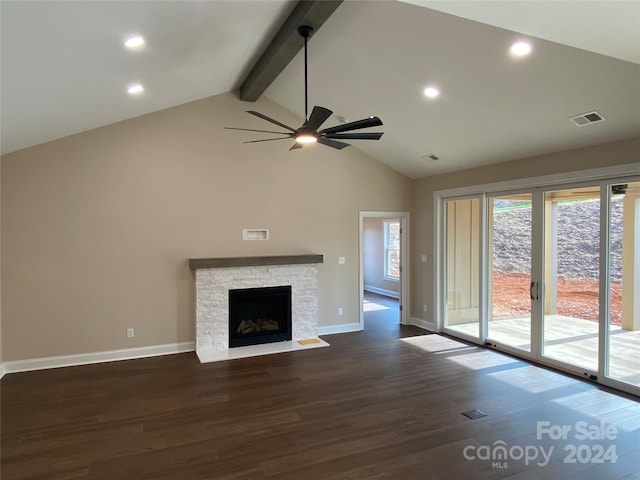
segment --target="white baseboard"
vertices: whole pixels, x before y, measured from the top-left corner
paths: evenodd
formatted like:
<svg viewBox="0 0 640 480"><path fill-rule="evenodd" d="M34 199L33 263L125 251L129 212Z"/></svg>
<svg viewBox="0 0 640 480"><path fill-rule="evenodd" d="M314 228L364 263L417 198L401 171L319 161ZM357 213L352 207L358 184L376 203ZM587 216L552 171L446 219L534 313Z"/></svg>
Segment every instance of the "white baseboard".
<svg viewBox="0 0 640 480"><path fill-rule="evenodd" d="M363 330L360 323L351 323L347 324L340 324L336 325L322 326L318 327L318 332L317 332L319 336L323 335L327 335L345 333L355 332Z"/></svg>
<svg viewBox="0 0 640 480"><path fill-rule="evenodd" d="M91 353L38 358L5 362L2 365L2 373L12 373L80 365L141 358L181 353L195 351L195 341L177 343L107 351Z"/></svg>
<svg viewBox="0 0 640 480"><path fill-rule="evenodd" d="M435 326L433 322L414 317L410 317L410 324L429 331L436 332L436 330Z"/></svg>
<svg viewBox="0 0 640 480"><path fill-rule="evenodd" d="M378 294L394 298L399 299L399 293L394 291L368 285L365 285L363 290Z"/></svg>
<svg viewBox="0 0 640 480"><path fill-rule="evenodd" d="M0 378L1 380L5 373L4 366L4 364L3 363L0 363Z"/></svg>

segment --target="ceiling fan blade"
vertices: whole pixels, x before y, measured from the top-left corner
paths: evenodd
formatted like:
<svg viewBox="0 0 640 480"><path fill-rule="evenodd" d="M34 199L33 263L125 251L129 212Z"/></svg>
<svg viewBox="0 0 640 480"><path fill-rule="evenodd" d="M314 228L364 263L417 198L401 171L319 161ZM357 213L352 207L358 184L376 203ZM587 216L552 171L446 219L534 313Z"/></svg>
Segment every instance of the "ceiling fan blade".
<svg viewBox="0 0 640 480"><path fill-rule="evenodd" d="M256 143L269 141L280 140L291 138L292 137L286 136L288 137L271 138L267 139L256 140L250 141L246 141L242 143Z"/></svg>
<svg viewBox="0 0 640 480"><path fill-rule="evenodd" d="M257 132L266 133L279 134L286 135L290 135L290 133L286 132L267 131L265 130L248 129L244 128L227 127L223 127L226 129L244 131Z"/></svg>
<svg viewBox="0 0 640 480"><path fill-rule="evenodd" d="M247 113L248 113L263 119L269 122L274 124L291 131L291 132L295 132L295 129L292 128L278 121L258 112L254 111L247 111Z"/></svg>
<svg viewBox="0 0 640 480"><path fill-rule="evenodd" d="M319 143L340 150L349 146L351 145L349 144L329 139L325 137L320 137L317 139L317 143Z"/></svg>
<svg viewBox="0 0 640 480"><path fill-rule="evenodd" d="M374 116L368 118L328 128L317 133L324 134L344 132L370 127L383 125L382 121L378 117Z"/></svg>
<svg viewBox="0 0 640 480"><path fill-rule="evenodd" d="M318 106L314 106L313 110L309 118L305 123L306 128L312 131L316 131L320 126L323 123L332 115L332 111L323 107Z"/></svg>
<svg viewBox="0 0 640 480"><path fill-rule="evenodd" d="M288 150L290 151L295 149L299 149L303 147L303 145L299 143L295 142L293 146Z"/></svg>
<svg viewBox="0 0 640 480"><path fill-rule="evenodd" d="M360 140L378 140L382 137L383 133L341 133L335 134L329 134L325 135L325 138L336 139L354 140L352 139Z"/></svg>

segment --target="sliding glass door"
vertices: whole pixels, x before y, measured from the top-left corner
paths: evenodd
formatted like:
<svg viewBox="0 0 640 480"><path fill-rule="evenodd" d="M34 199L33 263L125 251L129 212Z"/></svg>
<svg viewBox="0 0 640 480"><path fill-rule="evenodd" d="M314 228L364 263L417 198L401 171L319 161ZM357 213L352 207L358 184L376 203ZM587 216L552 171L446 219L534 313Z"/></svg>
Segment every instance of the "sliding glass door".
<svg viewBox="0 0 640 480"><path fill-rule="evenodd" d="M563 186L533 188L527 191L496 192L443 200L441 204L441 296L442 327L445 332L561 368L618 388L640 394L640 177Z"/></svg>
<svg viewBox="0 0 640 480"><path fill-rule="evenodd" d="M594 374L598 371L599 328L600 258L600 189L597 185L578 188L548 191L544 192L544 277L539 280L543 286L543 356Z"/></svg>
<svg viewBox="0 0 640 480"><path fill-rule="evenodd" d="M532 193L519 193L488 197L488 258L489 262L488 283L488 319L487 338L491 342L526 351L531 351L531 293L532 241Z"/></svg>
<svg viewBox="0 0 640 480"><path fill-rule="evenodd" d="M606 379L640 388L640 181L609 185L607 189L608 193L608 251L607 306L606 319L604 368Z"/></svg>

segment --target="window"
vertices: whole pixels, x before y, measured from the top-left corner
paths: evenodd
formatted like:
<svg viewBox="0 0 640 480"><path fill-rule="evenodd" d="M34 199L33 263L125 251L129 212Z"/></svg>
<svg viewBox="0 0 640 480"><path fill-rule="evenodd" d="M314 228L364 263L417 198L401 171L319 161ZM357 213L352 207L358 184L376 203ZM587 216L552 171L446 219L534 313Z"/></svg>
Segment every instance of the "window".
<svg viewBox="0 0 640 480"><path fill-rule="evenodd" d="M399 280L400 272L400 220L384 220L384 278L392 280Z"/></svg>

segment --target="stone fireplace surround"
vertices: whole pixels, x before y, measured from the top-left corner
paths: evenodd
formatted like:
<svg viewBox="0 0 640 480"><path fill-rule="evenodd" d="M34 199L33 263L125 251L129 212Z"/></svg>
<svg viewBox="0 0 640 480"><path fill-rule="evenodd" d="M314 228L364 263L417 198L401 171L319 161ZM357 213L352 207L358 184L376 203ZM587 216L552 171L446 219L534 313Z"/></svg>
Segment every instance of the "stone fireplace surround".
<svg viewBox="0 0 640 480"><path fill-rule="evenodd" d="M323 255L288 255L284 256L243 257L229 257L198 259L189 259L189 266L195 275L196 345L196 352L201 363L327 346L329 345L317 337L318 319L317 264L323 261ZM292 340L288 341L243 347L229 348L229 290L234 289L281 286L292 285Z"/></svg>

